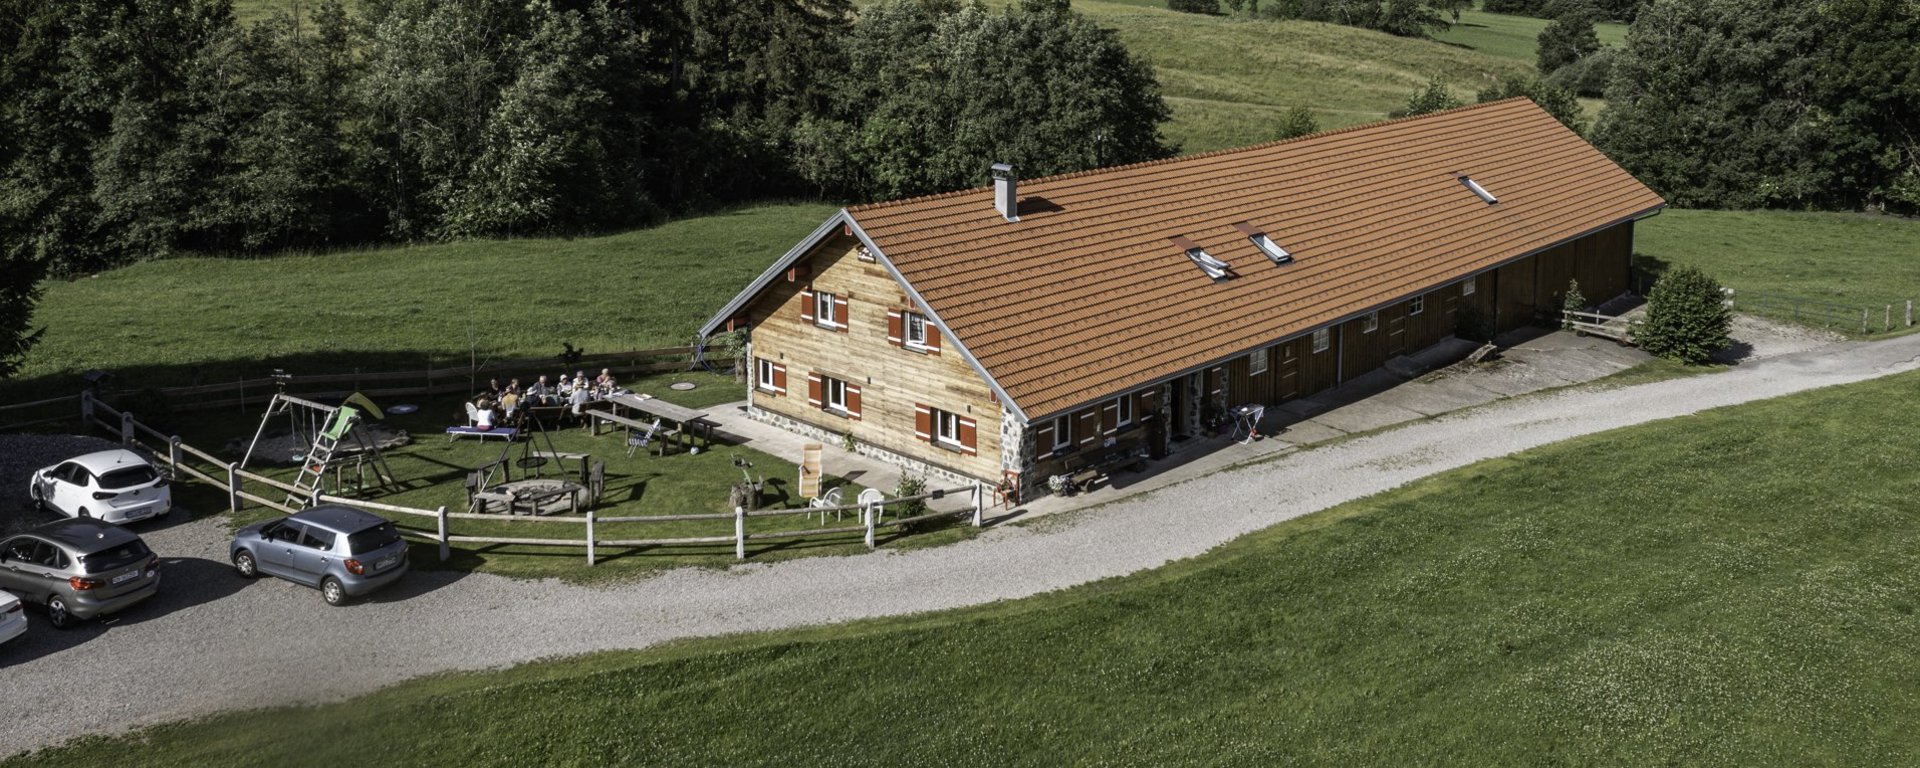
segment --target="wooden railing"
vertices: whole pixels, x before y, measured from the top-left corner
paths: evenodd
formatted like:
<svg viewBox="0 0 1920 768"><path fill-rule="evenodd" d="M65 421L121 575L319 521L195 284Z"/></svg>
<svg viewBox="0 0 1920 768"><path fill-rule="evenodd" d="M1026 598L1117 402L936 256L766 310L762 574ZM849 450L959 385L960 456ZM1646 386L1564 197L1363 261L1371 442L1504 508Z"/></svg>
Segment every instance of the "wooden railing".
<svg viewBox="0 0 1920 768"><path fill-rule="evenodd" d="M393 516L434 519L433 530L396 523L402 534L438 544L441 561L449 559L453 544L514 545L584 548L588 566L596 564L599 548L646 548L734 543L736 559L747 559L747 542L861 533L868 549L877 548L876 532L943 518L953 520L968 511L973 527L984 525L985 490L980 482L882 501L876 505L850 505L750 511L738 506L730 513L711 513L602 517L590 509L584 517L555 517L500 515L448 511L444 505L432 510L331 495L252 472L138 422L132 413L117 410L84 393L80 397L83 421L118 435L123 444L145 448L177 479L194 480L226 491L230 510L240 512L249 502L291 514L302 508L248 491L249 484L263 485L316 504L340 504ZM606 524L637 524L733 520L732 534L654 539L607 539L598 537L597 527ZM459 535L450 530L455 520L512 521L516 523L585 526L575 537L514 537ZM860 525L749 532L749 519L819 514L856 512ZM935 511L886 521L884 514L888 507L936 500L963 493L969 494L970 510ZM219 474L192 466L190 459L225 469Z"/></svg>
<svg viewBox="0 0 1920 768"><path fill-rule="evenodd" d="M1634 328L1632 323L1620 317L1591 312L1563 310L1564 320L1566 328L1578 333L1612 339L1623 344L1632 344Z"/></svg>

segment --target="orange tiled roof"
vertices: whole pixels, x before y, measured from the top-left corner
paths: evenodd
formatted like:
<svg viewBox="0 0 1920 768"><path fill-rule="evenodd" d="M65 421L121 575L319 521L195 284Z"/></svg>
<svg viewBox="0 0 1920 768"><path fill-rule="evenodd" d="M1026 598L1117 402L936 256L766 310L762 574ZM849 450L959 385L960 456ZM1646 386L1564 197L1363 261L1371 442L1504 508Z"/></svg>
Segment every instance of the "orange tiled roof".
<svg viewBox="0 0 1920 768"><path fill-rule="evenodd" d="M1529 100L1518 98L1233 150L1019 182L1020 221L1008 222L994 208L991 187L850 208L851 217L986 371L1030 418L1038 418L1089 403L1379 307L1664 206L1661 198ZM1211 280L1170 239L1185 237L1232 265L1234 277ZM1236 225L1245 221L1293 254L1291 264L1272 264ZM1457 179L1468 174L1500 200L1485 204Z"/></svg>

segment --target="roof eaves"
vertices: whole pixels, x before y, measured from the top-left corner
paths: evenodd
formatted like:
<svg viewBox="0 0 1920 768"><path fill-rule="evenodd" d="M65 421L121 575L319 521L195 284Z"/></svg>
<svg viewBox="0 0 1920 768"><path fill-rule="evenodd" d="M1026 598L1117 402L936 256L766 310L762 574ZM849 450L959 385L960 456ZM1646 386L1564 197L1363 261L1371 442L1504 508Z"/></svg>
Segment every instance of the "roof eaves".
<svg viewBox="0 0 1920 768"><path fill-rule="evenodd" d="M714 331L739 312L784 271L832 234L834 228L852 221L849 211L843 208L820 225L811 233L794 246L730 301L700 329L698 336L705 338L712 335ZM863 233L861 240L867 241Z"/></svg>
<svg viewBox="0 0 1920 768"><path fill-rule="evenodd" d="M950 324L941 319L938 312L918 291L885 253L883 249L869 237L850 210L841 211L846 223L857 238L868 247L878 263L882 264L902 287L917 306L924 311L944 332L944 343L950 343L961 356L983 379L1005 407L1011 410L1022 420L1026 420L1025 412L969 349Z"/></svg>

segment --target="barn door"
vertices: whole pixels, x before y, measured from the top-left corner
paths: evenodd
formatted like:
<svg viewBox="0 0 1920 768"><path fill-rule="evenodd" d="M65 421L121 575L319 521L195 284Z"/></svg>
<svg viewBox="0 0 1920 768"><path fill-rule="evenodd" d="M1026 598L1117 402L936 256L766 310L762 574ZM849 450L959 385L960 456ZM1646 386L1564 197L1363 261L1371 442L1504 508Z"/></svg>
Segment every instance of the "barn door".
<svg viewBox="0 0 1920 768"><path fill-rule="evenodd" d="M1300 393L1300 358L1298 354L1303 342L1297 339L1278 345L1277 384L1276 397L1282 402L1298 397Z"/></svg>
<svg viewBox="0 0 1920 768"><path fill-rule="evenodd" d="M1405 354L1407 348L1408 330L1408 317L1406 308L1404 304L1388 310L1386 320L1387 331L1386 340L1386 355L1388 359Z"/></svg>

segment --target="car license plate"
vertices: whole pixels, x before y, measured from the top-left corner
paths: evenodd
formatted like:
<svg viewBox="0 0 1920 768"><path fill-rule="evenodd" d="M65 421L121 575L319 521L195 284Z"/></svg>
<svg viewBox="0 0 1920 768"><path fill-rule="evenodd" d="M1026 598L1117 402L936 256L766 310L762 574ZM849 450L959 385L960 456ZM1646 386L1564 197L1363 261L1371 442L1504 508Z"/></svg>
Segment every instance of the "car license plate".
<svg viewBox="0 0 1920 768"><path fill-rule="evenodd" d="M140 571L136 569L116 576L112 578L110 583L113 585L123 584L136 578L140 575Z"/></svg>
<svg viewBox="0 0 1920 768"><path fill-rule="evenodd" d="M397 557L391 557L391 556L381 560L376 563L375 570L379 571L383 571L394 565L397 561Z"/></svg>

